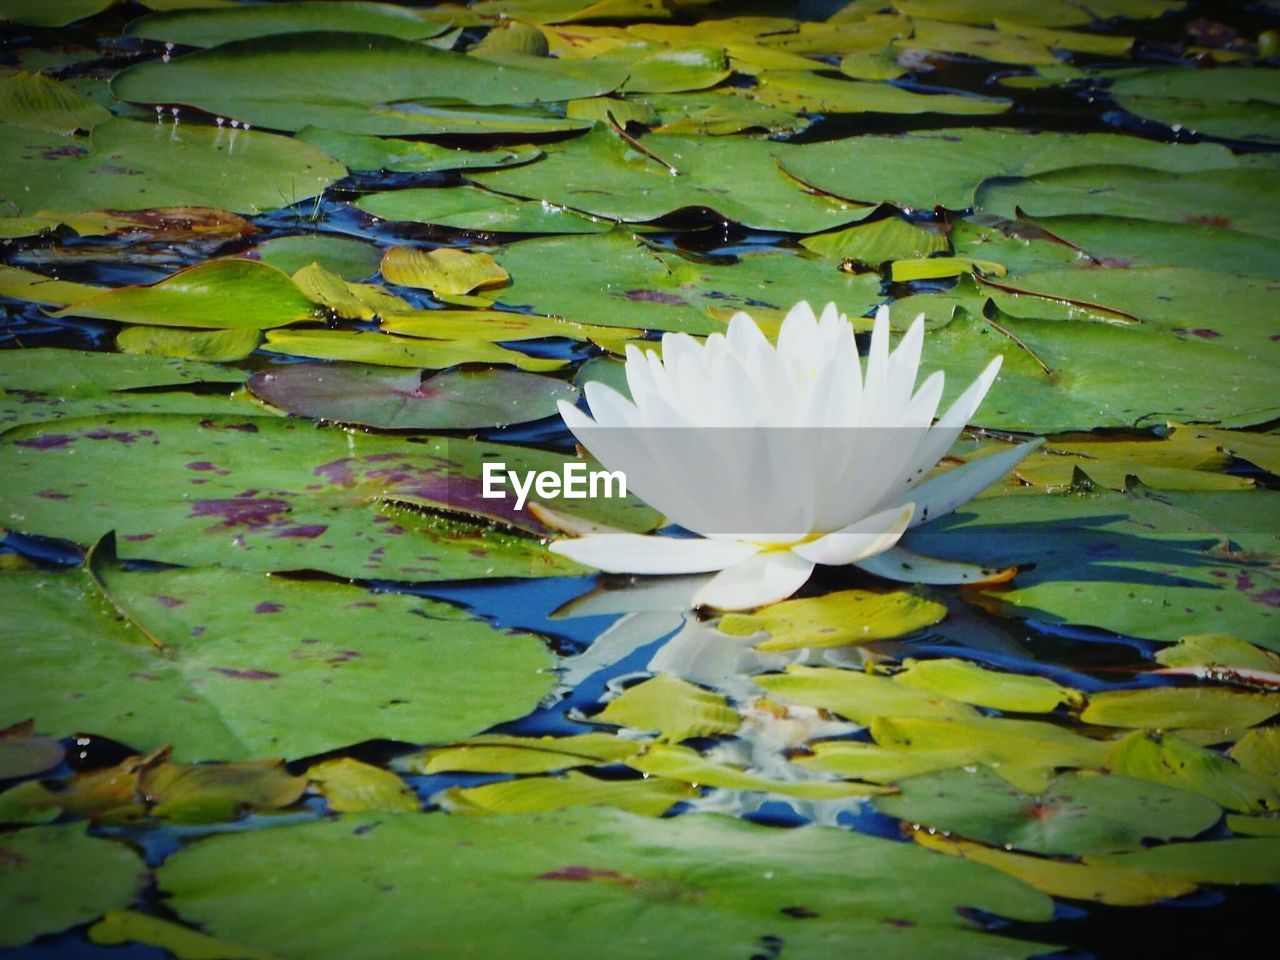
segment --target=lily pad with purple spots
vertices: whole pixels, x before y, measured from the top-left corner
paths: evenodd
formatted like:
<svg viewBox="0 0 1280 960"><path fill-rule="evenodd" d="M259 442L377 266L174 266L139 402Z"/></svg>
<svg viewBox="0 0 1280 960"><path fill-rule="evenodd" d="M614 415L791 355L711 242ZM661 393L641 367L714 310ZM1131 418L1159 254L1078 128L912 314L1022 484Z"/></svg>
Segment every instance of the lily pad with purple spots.
<svg viewBox="0 0 1280 960"><path fill-rule="evenodd" d="M260 398L292 414L320 420L389 429L446 430L504 426L554 416L559 401L575 402L578 392L574 386L552 378L511 370L449 370L426 378L419 370L403 370L357 364L306 363L289 365L259 372L249 379L249 388Z"/></svg>

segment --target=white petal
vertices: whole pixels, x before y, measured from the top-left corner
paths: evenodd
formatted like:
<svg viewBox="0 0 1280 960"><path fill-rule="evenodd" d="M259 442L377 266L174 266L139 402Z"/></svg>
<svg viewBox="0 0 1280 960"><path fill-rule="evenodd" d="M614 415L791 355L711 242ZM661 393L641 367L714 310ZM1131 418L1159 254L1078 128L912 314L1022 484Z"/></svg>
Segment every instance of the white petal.
<svg viewBox="0 0 1280 960"><path fill-rule="evenodd" d="M853 563L891 548L906 530L914 512L914 505L908 504L866 517L844 528L812 541L794 546L791 552L806 560L827 565L840 565Z"/></svg>
<svg viewBox="0 0 1280 960"><path fill-rule="evenodd" d="M973 460L926 481L908 494L917 506L911 525L915 526L941 517L967 502L1010 471L1023 459L1043 443L1042 437L1011 448Z"/></svg>
<svg viewBox="0 0 1280 960"><path fill-rule="evenodd" d="M634 534L604 534L556 541L548 545L551 551L587 565L612 573L657 574L685 574L722 570L749 558L761 549L756 545L732 540L682 539Z"/></svg>
<svg viewBox="0 0 1280 960"><path fill-rule="evenodd" d="M759 553L735 565L725 569L694 595L692 604L726 610L749 609L782 600L790 596L806 582L812 571L814 564L799 557L789 551L773 550Z"/></svg>
<svg viewBox="0 0 1280 960"><path fill-rule="evenodd" d="M864 381L863 400L863 426L882 426L885 410L883 402L889 375L889 307L883 304L876 312Z"/></svg>
<svg viewBox="0 0 1280 960"><path fill-rule="evenodd" d="M975 586L1006 582L1016 572L1016 568L985 567L974 564L942 560L913 553L899 546L895 546L879 554L856 562L856 566L865 571L887 579L903 582L937 585L954 585Z"/></svg>

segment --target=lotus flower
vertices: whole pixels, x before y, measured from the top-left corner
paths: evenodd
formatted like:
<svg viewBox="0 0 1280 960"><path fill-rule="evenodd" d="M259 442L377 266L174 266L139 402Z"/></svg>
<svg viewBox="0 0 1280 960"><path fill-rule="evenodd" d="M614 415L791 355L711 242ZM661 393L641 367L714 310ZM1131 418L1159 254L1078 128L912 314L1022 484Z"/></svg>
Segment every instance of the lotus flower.
<svg viewBox="0 0 1280 960"><path fill-rule="evenodd" d="M1034 440L921 481L946 453L985 397L1001 366L998 355L934 424L944 378L938 371L915 388L924 335L923 317L918 317L893 351L889 350L889 318L886 306L877 313L864 375L850 323L829 303L819 319L804 301L788 312L773 346L748 314L736 313L724 334L712 334L703 344L685 334L665 334L660 355L629 346L625 370L632 401L600 382L587 382L584 392L593 417L561 401L560 414L579 442L610 470L623 470L630 490L696 538L607 531L553 542L552 551L610 573L653 574L719 573L694 592L692 604L728 610L752 608L785 599L805 584L816 564L855 564L883 576L929 582L977 582L1003 573L914 557L894 547L907 528L951 511L1003 475L1040 443Z"/></svg>

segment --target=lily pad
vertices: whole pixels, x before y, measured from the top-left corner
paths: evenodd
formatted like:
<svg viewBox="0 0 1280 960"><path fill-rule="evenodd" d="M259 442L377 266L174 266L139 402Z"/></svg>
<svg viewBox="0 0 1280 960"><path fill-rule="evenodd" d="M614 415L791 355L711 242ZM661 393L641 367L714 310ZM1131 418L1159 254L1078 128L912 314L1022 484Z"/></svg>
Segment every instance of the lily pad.
<svg viewBox="0 0 1280 960"><path fill-rule="evenodd" d="M481 461L504 461L510 470L562 470L566 457L527 448L439 437L422 442L352 433L287 419L126 415L19 428L5 434L0 452L7 488L0 495L0 514L9 528L91 544L116 529L122 556L195 565L219 564L256 571L319 569L345 577L415 580L567 574L581 568L552 554L533 538L494 529L491 523L417 513L417 509L453 511L545 532L526 510L516 511L512 500L481 499ZM658 516L633 499L600 499L563 508L606 525L649 530Z"/></svg>
<svg viewBox="0 0 1280 960"><path fill-rule="evenodd" d="M430 97L483 107L569 100L608 92L614 85L563 71L540 71L521 66L492 63L418 43L372 33L316 31L239 40L177 58L170 63L149 62L131 67L113 77L112 89L117 97L134 102L189 105L211 113L277 129L296 130L308 125L333 126L354 133L406 133L413 129L358 129L345 122L344 114L331 110L331 106L354 108L357 115L373 113L369 108ZM322 72L310 68L322 61L326 66Z"/></svg>
<svg viewBox="0 0 1280 960"><path fill-rule="evenodd" d="M781 928L796 955L828 956L831 949L874 950L880 956L921 955L945 943L949 955L965 958L1022 957L1044 947L977 934L954 911L961 903L1005 916L1042 920L1052 912L1048 898L984 868L882 839L818 826L779 831L722 817L702 816L658 820L611 811L582 810L567 814L475 818L434 815L371 819L352 817L254 834L211 838L173 855L160 870L160 886L174 910L212 934L245 945L277 945L282 934L281 890L267 882L281 868L306 884L315 911L328 919L321 927L300 916L285 933L294 949L318 960L399 954L428 937L446 952L541 958L596 951L604 923L617 956L636 957L693 951L712 960L748 955ZM449 849L428 871L405 851ZM364 922L375 908L380 921L377 942L371 942ZM799 922L779 912L798 904L816 916ZM921 882L935 893L928 900L911 894ZM555 934L533 935L553 915Z"/></svg>
<svg viewBox="0 0 1280 960"><path fill-rule="evenodd" d="M0 79L0 122L54 134L66 135L81 130L87 131L109 118L111 113L66 84L42 74L19 73Z"/></svg>
<svg viewBox="0 0 1280 960"><path fill-rule="evenodd" d="M252 249L250 255L290 275L314 263L347 281L359 281L376 273L383 252L375 245L355 238L323 234L312 234L276 237L259 244Z"/></svg>
<svg viewBox="0 0 1280 960"><path fill-rule="evenodd" d="M1222 815L1217 804L1196 794L1123 776L1066 774L1056 778L1045 791L1032 796L1017 790L983 767L973 772L959 770L902 780L897 795L879 797L873 801L878 810L903 820L999 846L1044 854L1069 854L1100 853L1141 847L1144 840L1194 836L1216 823Z"/></svg>
<svg viewBox="0 0 1280 960"><path fill-rule="evenodd" d="M386 429L459 429L502 426L555 415L558 401L574 402L578 390L562 381L508 370L447 371L425 379L420 372L347 364L294 364L252 375L248 385L256 395L292 414L335 422L371 426Z"/></svg>
<svg viewBox="0 0 1280 960"><path fill-rule="evenodd" d="M448 28L448 23L422 18L414 10L390 4L344 0L296 0L272 5L216 7L212 9L181 9L156 13L131 21L125 28L126 35L197 47L211 47L233 41L279 34L314 31L333 31L384 35L409 40L423 39L438 35Z"/></svg>
<svg viewBox="0 0 1280 960"><path fill-rule="evenodd" d="M854 113L984 115L997 114L1009 110L1013 103L1008 99L944 93L923 94L887 83L825 77L811 71L767 70L760 74L754 96L766 105L811 113Z"/></svg>
<svg viewBox="0 0 1280 960"><path fill-rule="evenodd" d="M1222 687L1156 687L1133 690L1111 690L1092 695L1081 717L1085 722L1120 727L1150 729L1215 729L1253 726L1280 712L1280 695L1240 691Z"/></svg>
<svg viewBox="0 0 1280 960"><path fill-rule="evenodd" d="M60 0L56 4L39 0L7 0L0 12L0 19L28 26L45 27L60 27L94 15L113 5L118 0Z"/></svg>
<svg viewBox="0 0 1280 960"><path fill-rule="evenodd" d="M1120 866L1159 876L1199 883L1238 884L1272 884L1280 882L1280 838L1248 838L1169 844L1135 852L1086 858L1085 863Z"/></svg>
<svg viewBox="0 0 1280 960"><path fill-rule="evenodd" d="M392 247L385 252L380 267L384 278L395 284L426 289L437 295L454 296L469 294L476 290L504 285L509 278L508 274L488 253L480 252L471 253L449 247L440 247L428 250L411 247Z"/></svg>
<svg viewBox="0 0 1280 960"><path fill-rule="evenodd" d="M210 126L161 124L114 118L97 125L89 138L69 138L33 131L8 131L0 140L0 193L17 212L32 213L44 210L135 210L158 207L205 206L252 214L295 204L315 197L346 173L342 166L308 143L267 133Z"/></svg>
<svg viewBox="0 0 1280 960"><path fill-rule="evenodd" d="M172 742L175 756L188 760L273 755L302 756L377 737L393 737L411 742L462 737L530 710L551 687L550 654L536 637L500 631L442 603L317 581L294 581L218 568L178 569L153 573L130 572L104 561L97 570L112 601L129 619L122 622L82 574L45 577L43 590L31 574L0 576L7 607L32 644L5 652L4 701L7 714L37 717L39 729L63 735L90 728L146 750ZM302 709L309 717L307 725L289 722Z"/></svg>
<svg viewBox="0 0 1280 960"><path fill-rule="evenodd" d="M606 218L628 222L647 222L686 207L708 208L747 227L805 233L826 230L860 220L870 212L847 203L806 193L778 171L778 159L786 148L766 141L668 136L624 139L609 130L596 129L581 137L546 147L546 157L535 164L475 174L473 180L504 194L546 202Z"/></svg>
<svg viewBox="0 0 1280 960"><path fill-rule="evenodd" d="M1276 93L1273 71L1269 68L1234 67L1204 72L1173 69L1157 69L1127 74L1116 78L1109 89L1119 106L1142 118L1216 137L1272 143L1280 142L1280 97Z"/></svg>
<svg viewBox="0 0 1280 960"><path fill-rule="evenodd" d="M745 254L734 263L715 265L695 262L670 252L651 248L629 234L619 232L595 237L549 237L515 243L498 252L499 262L508 270L513 281L498 294L504 305L527 307L580 323L702 334L723 330L732 312L744 308L763 321L762 309L782 312L802 298L818 304L834 301L844 312L857 316L881 301L879 277L850 275L834 269L828 262L788 253Z"/></svg>
<svg viewBox="0 0 1280 960"><path fill-rule="evenodd" d="M157 326L262 330L314 318L314 307L286 275L273 267L243 258L208 261L179 272L153 285L113 288L67 307L59 314Z"/></svg>
<svg viewBox="0 0 1280 960"><path fill-rule="evenodd" d="M297 139L310 143L337 159L352 170L365 171L387 170L391 172L414 173L443 172L457 170L499 168L531 162L541 157L542 151L529 145L487 150L470 150L440 146L429 142L365 136L319 127L305 127L298 132Z"/></svg>
<svg viewBox="0 0 1280 960"><path fill-rule="evenodd" d="M742 723L737 711L730 707L724 697L667 674L660 674L627 689L606 704L605 709L591 718L595 722L627 727L637 730L657 732L663 739L675 742L687 739L735 732Z"/></svg>
<svg viewBox="0 0 1280 960"><path fill-rule="evenodd" d="M928 209L939 206L958 211L973 206L975 189L986 178L1035 175L1082 164L1125 164L1153 170L1186 171L1230 168L1237 165L1229 151L1217 145L1164 144L1116 134L1061 134L1052 132L1030 133L990 129L949 129L929 131L915 131L896 136L863 136L793 147L778 156L783 170L802 181L831 195L866 204L889 202L904 208ZM912 169L911 178L902 177L902 169ZM1104 212L1115 215L1121 212L1110 208ZM1146 170L1132 171L1139 178Z"/></svg>
<svg viewBox="0 0 1280 960"><path fill-rule="evenodd" d="M264 352L316 359L335 360L393 367L439 369L470 363L508 364L522 370L546 372L564 368L566 361L552 358L539 358L486 341L476 340L430 340L400 337L378 333L331 330L271 332L261 348Z"/></svg>
<svg viewBox="0 0 1280 960"><path fill-rule="evenodd" d="M141 326L130 326L120 330L116 338L116 346L122 353L176 358L207 362L227 362L243 359L255 350L260 340L260 332L254 329L236 329L209 331L201 331Z"/></svg>
<svg viewBox="0 0 1280 960"><path fill-rule="evenodd" d="M1010 712L1050 713L1063 703L1076 704L1083 702L1083 695L1079 691L1061 686L1046 678L986 669L967 661L951 658L926 660L909 660L904 663L904 670L894 676L898 682L978 706Z"/></svg>
<svg viewBox="0 0 1280 960"><path fill-rule="evenodd" d="M756 683L770 695L781 701L832 711L864 725L879 717L909 718L916 717L963 719L976 716L976 711L964 704L946 697L917 690L886 677L855 671L820 667L792 666L785 673L764 675L756 678Z"/></svg>
<svg viewBox="0 0 1280 960"><path fill-rule="evenodd" d="M765 651L779 651L829 647L871 642L904 636L940 622L947 613L942 604L905 592L876 592L864 590L847 590L807 599L789 600L770 606L757 613L731 614L723 616L716 627L721 633L741 637L761 633L765 635L755 648Z"/></svg>
<svg viewBox="0 0 1280 960"><path fill-rule="evenodd" d="M348 757L341 757L314 765L307 770L307 778L320 789L330 810L342 813L356 813L370 811L393 813L416 812L419 808L418 799L406 783L393 773Z"/></svg>
<svg viewBox="0 0 1280 960"><path fill-rule="evenodd" d="M0 908L6 920L0 931L0 947L18 947L37 937L94 920L105 911L129 906L147 878L144 864L126 845L86 835L82 825L31 827L0 837Z"/></svg>
<svg viewBox="0 0 1280 960"><path fill-rule="evenodd" d="M695 798L698 790L676 781L657 777L628 780L600 779L572 770L560 776L529 777L466 788L452 788L435 795L432 800L453 814L518 814L545 813L579 807L606 807L650 817L661 816L677 803Z"/></svg>
<svg viewBox="0 0 1280 960"><path fill-rule="evenodd" d="M898 217L888 217L876 221L852 226L839 231L808 237L801 241L802 246L825 257L877 267L888 261L930 256L947 251L949 246L946 235L916 226Z"/></svg>
<svg viewBox="0 0 1280 960"><path fill-rule="evenodd" d="M1252 554L1222 549L1223 542L1244 543L1246 550L1265 550L1274 536L1258 519L1269 515L1271 492L1152 494L1139 488L1127 494L1098 491L1088 494L984 499L970 502L958 515L920 528L907 536L907 546L926 555L1003 566L1035 562L1035 570L1022 570L1010 588L1001 590L1000 599L1032 615L1171 642L1189 633L1230 632L1268 649L1277 649L1274 627L1275 575ZM1228 726L1209 709L1196 720L1181 710L1194 708L1196 690L1172 691L1180 713L1165 715L1165 722ZM1249 718L1261 719L1266 701L1243 696ZM1228 692L1205 690L1206 707ZM1128 713L1137 726L1142 717Z"/></svg>
<svg viewBox="0 0 1280 960"><path fill-rule="evenodd" d="M1138 731L1119 741L1111 752L1110 765L1113 772L1197 793L1209 798L1226 809L1254 813L1280 809L1280 796L1273 787L1255 773L1239 766L1215 751L1190 742L1177 735Z"/></svg>
<svg viewBox="0 0 1280 960"><path fill-rule="evenodd" d="M449 188L404 189L367 195L356 202L356 207L384 220L417 222L463 230L491 233L523 233L572 234L609 232L613 223L592 218L571 210L546 204L541 201L514 199L474 187L464 186Z"/></svg>
<svg viewBox="0 0 1280 960"><path fill-rule="evenodd" d="M517 737L491 734L479 736L458 744L435 748L397 759L397 768L423 774L447 772L478 772L516 774L547 773L576 767L604 765L627 759L644 747L640 742L602 733L588 733L561 737Z"/></svg>

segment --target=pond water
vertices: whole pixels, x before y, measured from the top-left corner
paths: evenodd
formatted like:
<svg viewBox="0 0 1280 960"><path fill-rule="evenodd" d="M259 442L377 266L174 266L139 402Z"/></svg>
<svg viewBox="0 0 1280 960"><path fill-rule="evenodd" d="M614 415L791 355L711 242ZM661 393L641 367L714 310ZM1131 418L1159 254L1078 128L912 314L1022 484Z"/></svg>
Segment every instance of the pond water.
<svg viewBox="0 0 1280 960"><path fill-rule="evenodd" d="M1265 934L1280 879L1280 541L1276 299L1280 270L1280 5L1270 2L920 0L776 3L516 0L442 4L0 1L0 591L0 953L25 958L571 956L762 958L1203 956ZM555 470L578 454L556 406L593 379L624 387L624 351L671 332L710 335L745 308L771 333L799 299L839 305L868 353L873 312L887 303L894 337L925 316L924 369L946 371L945 406L1000 352L1002 375L940 468L959 468L1032 436L1048 441L978 499L907 534L913 583L846 566L820 568L793 598L742 614L688 609L704 578L602 576L547 548L558 532L541 513L491 509L474 495L484 461ZM635 496L565 510L630 532L673 531Z"/></svg>

